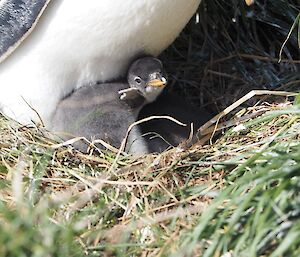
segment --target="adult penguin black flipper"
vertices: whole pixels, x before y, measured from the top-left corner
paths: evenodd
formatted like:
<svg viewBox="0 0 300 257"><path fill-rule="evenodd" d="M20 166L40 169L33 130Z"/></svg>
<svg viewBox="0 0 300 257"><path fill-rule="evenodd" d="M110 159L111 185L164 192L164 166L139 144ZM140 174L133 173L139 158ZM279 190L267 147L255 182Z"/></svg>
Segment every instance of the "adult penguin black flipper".
<svg viewBox="0 0 300 257"><path fill-rule="evenodd" d="M22 0L0 0L0 62L4 61L26 38L31 32L34 28L42 14L46 8L50 0L34 0L30 1Z"/></svg>

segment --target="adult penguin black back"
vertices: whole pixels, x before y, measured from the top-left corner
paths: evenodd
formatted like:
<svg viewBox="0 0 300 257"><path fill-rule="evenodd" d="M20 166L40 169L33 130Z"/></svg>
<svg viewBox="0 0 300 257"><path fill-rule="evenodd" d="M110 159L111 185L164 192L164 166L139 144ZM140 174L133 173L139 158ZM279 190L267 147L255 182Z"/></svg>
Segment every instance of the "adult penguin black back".
<svg viewBox="0 0 300 257"><path fill-rule="evenodd" d="M48 124L58 102L76 89L93 84L97 81L103 82L112 80L124 76L129 63L140 53L156 56L172 43L197 9L200 0L84 0L0 0L0 36L1 46L0 83L1 87L0 102L0 107L3 112L23 123L39 120L35 110L39 113L45 124Z"/></svg>

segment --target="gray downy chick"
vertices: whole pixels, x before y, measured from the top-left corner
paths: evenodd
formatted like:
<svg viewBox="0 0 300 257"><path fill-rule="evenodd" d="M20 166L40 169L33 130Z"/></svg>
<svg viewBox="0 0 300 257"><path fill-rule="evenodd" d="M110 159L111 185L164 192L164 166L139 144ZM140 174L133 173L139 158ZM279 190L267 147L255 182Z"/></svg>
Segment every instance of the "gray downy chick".
<svg viewBox="0 0 300 257"><path fill-rule="evenodd" d="M165 73L160 70L155 71L155 67L162 67L162 65L155 64L151 57L148 57L148 67L153 66L151 76L151 86L143 81L149 81L149 78L135 76L135 74L141 74L148 75L140 70L144 65L138 65L139 62L146 62L147 59L140 59L136 61L136 65L132 66L128 75L128 81L131 88L120 91L121 99L128 100L137 98L138 94L142 95L145 99L147 103L140 111L137 119L140 120L152 116L169 116L187 125L186 128L168 119L154 119L144 122L139 125L139 128L144 138L150 152L161 152L172 146L177 146L181 143L189 138L191 131L191 125L193 126L194 132L213 116L205 110L194 107L188 102L178 95L170 93L165 93L161 94L167 80L166 79ZM156 62L160 62L157 58Z"/></svg>
<svg viewBox="0 0 300 257"><path fill-rule="evenodd" d="M53 116L51 122L50 129L65 140L75 137L84 137L90 140L101 139L115 147L119 148L125 136L129 126L136 121L141 108L148 102L154 101L161 92L166 84L162 63L158 59L151 57L144 57L133 62L128 71L128 83L103 83L81 88L77 90L59 103ZM126 147L126 151L135 155L149 152L147 145L140 132L139 127L134 126L129 135ZM73 145L78 149L86 153L88 145L83 140ZM102 148L99 144L98 147Z"/></svg>
<svg viewBox="0 0 300 257"><path fill-rule="evenodd" d="M127 74L127 79L129 88L124 89L119 91L120 99L125 101L134 100L139 95L143 96L145 100L145 104L155 101L157 97L161 94L167 83L166 75L163 66L162 62L158 59L153 57L145 57L138 59L132 63Z"/></svg>

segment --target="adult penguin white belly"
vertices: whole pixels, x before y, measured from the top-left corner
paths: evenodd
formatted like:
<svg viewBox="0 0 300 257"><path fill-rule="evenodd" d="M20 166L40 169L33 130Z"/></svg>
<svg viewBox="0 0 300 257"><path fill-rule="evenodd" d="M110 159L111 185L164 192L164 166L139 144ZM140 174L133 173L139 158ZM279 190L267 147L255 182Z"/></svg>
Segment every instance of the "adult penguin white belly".
<svg viewBox="0 0 300 257"><path fill-rule="evenodd" d="M46 125L50 118L59 100L63 98L77 88L98 81L102 82L118 78L125 73L129 63L138 53L144 53L156 56L168 46L175 39L197 9L201 0L54 0L45 2L45 10L38 21L29 21L37 24L25 40L19 39L15 45L19 46L6 58L0 63L0 104L2 112L23 123L27 123L31 120L38 121L37 111ZM14 8L14 4L26 3L30 0L0 0L0 16L8 2L13 3L9 8ZM30 5L29 10L25 9L16 14L21 20L23 15L30 15L34 5Z"/></svg>

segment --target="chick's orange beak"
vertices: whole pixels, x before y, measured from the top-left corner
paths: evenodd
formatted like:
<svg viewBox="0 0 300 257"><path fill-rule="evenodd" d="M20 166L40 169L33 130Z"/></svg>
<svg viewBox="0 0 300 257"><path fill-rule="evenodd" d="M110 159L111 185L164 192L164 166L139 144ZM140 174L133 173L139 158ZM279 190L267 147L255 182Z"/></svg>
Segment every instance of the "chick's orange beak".
<svg viewBox="0 0 300 257"><path fill-rule="evenodd" d="M155 79L151 80L146 84L149 86L155 87L159 88L164 87L166 86L167 82L165 78L161 78L163 79Z"/></svg>

